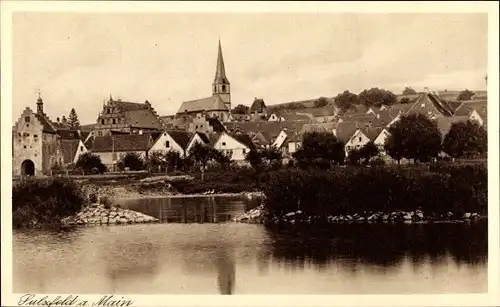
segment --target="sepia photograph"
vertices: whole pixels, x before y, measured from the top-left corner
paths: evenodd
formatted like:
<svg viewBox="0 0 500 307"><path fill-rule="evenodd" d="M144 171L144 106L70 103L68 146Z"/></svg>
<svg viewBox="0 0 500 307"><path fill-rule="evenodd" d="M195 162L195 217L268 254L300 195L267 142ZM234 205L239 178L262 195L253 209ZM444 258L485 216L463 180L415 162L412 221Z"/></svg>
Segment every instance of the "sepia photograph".
<svg viewBox="0 0 500 307"><path fill-rule="evenodd" d="M166 10L157 11L97 10L17 10L10 13L10 87L2 83L2 222L2 245L6 231L11 242L10 281L14 304L21 306L140 306L134 295L375 295L491 294L491 270L498 270L498 258L491 260L491 236L498 240L498 191L488 191L498 172L498 107L498 67L490 68L492 38L498 45L498 27L491 36L492 17L498 26L498 15L474 10L433 12L404 10L397 12L313 11L225 11L219 2L208 11ZM82 299L86 295L101 297L92 302Z"/></svg>

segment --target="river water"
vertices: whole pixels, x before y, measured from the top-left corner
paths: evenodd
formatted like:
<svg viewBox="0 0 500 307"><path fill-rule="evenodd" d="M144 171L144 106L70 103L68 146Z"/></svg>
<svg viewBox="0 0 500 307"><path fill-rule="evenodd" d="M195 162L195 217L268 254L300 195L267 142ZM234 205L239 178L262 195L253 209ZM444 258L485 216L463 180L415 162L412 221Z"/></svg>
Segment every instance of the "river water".
<svg viewBox="0 0 500 307"><path fill-rule="evenodd" d="M15 232L13 239L13 280L14 292L56 293L185 294L382 294L487 292L487 223L482 221L472 224L412 224L408 225L374 224L335 225L322 232L286 232L267 229L261 225L223 223L259 204L258 200L234 197L188 198L125 200L117 202L123 207L128 207L159 218L163 223L114 226L80 227L57 232L43 231Z"/></svg>

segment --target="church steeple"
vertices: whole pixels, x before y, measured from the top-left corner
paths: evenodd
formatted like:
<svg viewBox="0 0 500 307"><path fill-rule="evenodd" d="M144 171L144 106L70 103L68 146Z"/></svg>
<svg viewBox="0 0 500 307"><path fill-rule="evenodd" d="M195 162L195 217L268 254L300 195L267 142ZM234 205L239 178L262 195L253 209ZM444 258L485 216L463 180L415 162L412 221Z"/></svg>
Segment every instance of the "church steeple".
<svg viewBox="0 0 500 307"><path fill-rule="evenodd" d="M213 85L220 84L225 84L229 85L229 82L226 76L225 69L224 61L222 53L221 43L219 39L218 52L217 63L215 76Z"/></svg>
<svg viewBox="0 0 500 307"><path fill-rule="evenodd" d="M218 52L216 68L215 76L212 88L214 99L220 98L229 110L231 110L230 87L230 83L227 78L225 70L224 59L223 59L221 43L219 38L218 45Z"/></svg>

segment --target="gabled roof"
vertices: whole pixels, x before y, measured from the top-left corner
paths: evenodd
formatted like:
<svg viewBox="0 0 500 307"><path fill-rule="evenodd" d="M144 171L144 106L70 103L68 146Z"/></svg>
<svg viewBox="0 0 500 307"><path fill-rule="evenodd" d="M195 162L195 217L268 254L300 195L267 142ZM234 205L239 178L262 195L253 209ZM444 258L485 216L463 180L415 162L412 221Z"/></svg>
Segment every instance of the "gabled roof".
<svg viewBox="0 0 500 307"><path fill-rule="evenodd" d="M115 102L122 112L134 111L147 109L149 108L147 104L145 103L139 103L123 101L119 99L117 100L112 101Z"/></svg>
<svg viewBox="0 0 500 307"><path fill-rule="evenodd" d="M218 111L228 111L227 106L223 102L219 95L215 95L195 100L187 101L183 102L178 110L177 114L188 113L192 112L213 111L211 110Z"/></svg>
<svg viewBox="0 0 500 307"><path fill-rule="evenodd" d="M283 117L285 121L309 121L309 122L313 120L312 115L302 114L304 113L298 113L284 112L279 115L282 119Z"/></svg>
<svg viewBox="0 0 500 307"><path fill-rule="evenodd" d="M193 135L194 134L192 134L188 132L177 130L169 130L171 131L166 131L171 137L181 148L185 150L191 139Z"/></svg>
<svg viewBox="0 0 500 307"><path fill-rule="evenodd" d="M72 140L63 139L61 142L61 149L63 154L64 162L65 163L72 163L77 151L80 144L80 139L70 139Z"/></svg>
<svg viewBox="0 0 500 307"><path fill-rule="evenodd" d="M336 135L338 139L344 143L346 143L358 129L358 126L356 122L346 121L338 124L337 123L336 130Z"/></svg>
<svg viewBox="0 0 500 307"><path fill-rule="evenodd" d="M59 129L58 128L57 133L61 138L63 140L78 140L81 138L80 134L78 130L63 129Z"/></svg>
<svg viewBox="0 0 500 307"><path fill-rule="evenodd" d="M117 152L140 151L146 151L150 149L151 143L151 134L129 134L127 135L99 136L95 137L91 144L91 148L92 152Z"/></svg>
<svg viewBox="0 0 500 307"><path fill-rule="evenodd" d="M384 128L382 127L376 127L370 126L372 127L363 126L359 126L359 128L358 128L365 136L369 138L370 141L374 141Z"/></svg>
<svg viewBox="0 0 500 307"><path fill-rule="evenodd" d="M441 133L443 139L449 131L453 123L465 121L465 122L469 120L468 116L452 116L450 117L444 117L436 118L435 120L437 124L439 130Z"/></svg>
<svg viewBox="0 0 500 307"><path fill-rule="evenodd" d="M226 123L226 126L229 132L241 131L250 134L260 132L266 140L270 143L272 143L282 130L287 129L287 131L300 131L303 125L310 122L304 121L277 121L273 122L267 121L261 121L259 122L236 122Z"/></svg>
<svg viewBox="0 0 500 307"><path fill-rule="evenodd" d="M423 114L427 116L431 113L436 115L451 116L452 115L452 111L448 104L435 95L430 94L422 94L415 102L411 107L407 113L418 113Z"/></svg>
<svg viewBox="0 0 500 307"><path fill-rule="evenodd" d="M468 116L475 108L478 112L486 113L487 111L487 100L469 100L471 101L466 101L462 102L458 108L455 111L454 115L459 116Z"/></svg>
<svg viewBox="0 0 500 307"><path fill-rule="evenodd" d="M132 127L144 128L157 129L162 129L163 125L157 116L149 109L139 109L141 110L127 111L123 112L127 123Z"/></svg>
<svg viewBox="0 0 500 307"><path fill-rule="evenodd" d="M250 149L254 149L255 148L255 144L252 141L249 135L245 133L227 133L228 135L236 140L242 144L246 146Z"/></svg>

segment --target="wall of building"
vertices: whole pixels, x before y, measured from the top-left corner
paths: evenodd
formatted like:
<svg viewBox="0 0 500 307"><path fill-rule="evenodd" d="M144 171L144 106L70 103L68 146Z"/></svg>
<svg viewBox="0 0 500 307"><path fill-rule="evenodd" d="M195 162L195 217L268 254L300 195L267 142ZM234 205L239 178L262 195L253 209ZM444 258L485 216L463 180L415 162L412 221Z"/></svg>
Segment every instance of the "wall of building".
<svg viewBox="0 0 500 307"><path fill-rule="evenodd" d="M73 160L73 163L76 163L78 160L79 156L87 152L88 152L88 150L84 145L82 141L80 140L77 151L76 152L75 156Z"/></svg>
<svg viewBox="0 0 500 307"><path fill-rule="evenodd" d="M43 171L42 161L43 149L42 151L43 128L42 124L36 119L35 115L31 110L27 108L23 112L14 127L13 136L13 145L12 170L13 176L17 176L21 175L21 168L23 161L28 160L33 161L35 168L35 176L41 175ZM26 117L29 117L29 122L24 121Z"/></svg>
<svg viewBox="0 0 500 307"><path fill-rule="evenodd" d="M189 155L189 153L192 147L197 143L205 144L198 134L195 134L186 148L186 152L185 150L186 155Z"/></svg>
<svg viewBox="0 0 500 307"><path fill-rule="evenodd" d="M119 161L121 156L126 154L130 152L93 152L93 154L97 155L101 158L101 162L108 168L108 171L112 171L114 163L113 162L114 160ZM147 156L146 151L129 151L138 154L144 160Z"/></svg>
<svg viewBox="0 0 500 307"><path fill-rule="evenodd" d="M357 130L345 145L346 157L352 149L359 149L365 145L369 142L370 142L370 139L366 136L359 130Z"/></svg>
<svg viewBox="0 0 500 307"><path fill-rule="evenodd" d="M185 154L184 149L166 132L164 132L157 140L150 149L150 152L157 151L162 152L166 152L172 150L178 151L183 157ZM167 141L168 143L168 148L167 145Z"/></svg>
<svg viewBox="0 0 500 307"><path fill-rule="evenodd" d="M59 137L56 134L44 133L42 143L42 167L44 172L50 170L54 164L64 164L64 159L63 155L60 144L61 145Z"/></svg>
<svg viewBox="0 0 500 307"><path fill-rule="evenodd" d="M242 144L225 133L223 133L217 142L214 144L214 148L220 150L231 153L231 159L237 161L242 161L245 159L246 155L249 151L248 147Z"/></svg>

